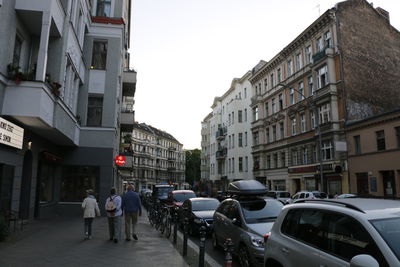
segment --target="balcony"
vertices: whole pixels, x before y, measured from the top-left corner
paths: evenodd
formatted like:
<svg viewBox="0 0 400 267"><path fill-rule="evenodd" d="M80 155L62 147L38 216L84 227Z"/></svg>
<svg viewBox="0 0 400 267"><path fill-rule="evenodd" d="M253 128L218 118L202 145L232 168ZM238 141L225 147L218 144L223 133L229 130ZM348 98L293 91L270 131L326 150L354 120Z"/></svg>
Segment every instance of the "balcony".
<svg viewBox="0 0 400 267"><path fill-rule="evenodd" d="M220 129L219 127L216 133L216 139L219 140L223 140L227 134L227 128L225 127L221 127Z"/></svg>
<svg viewBox="0 0 400 267"><path fill-rule="evenodd" d="M224 149L218 150L216 153L216 158L218 159L222 159L226 158L227 154L227 150L225 147Z"/></svg>
<svg viewBox="0 0 400 267"><path fill-rule="evenodd" d="M132 110L122 109L121 112L120 122L122 131L132 131L135 120L135 112Z"/></svg>
<svg viewBox="0 0 400 267"><path fill-rule="evenodd" d="M134 96L136 87L136 78L137 74L135 70L133 69L125 68L123 72L122 78L123 84L123 96Z"/></svg>
<svg viewBox="0 0 400 267"><path fill-rule="evenodd" d="M2 115L11 117L25 126L31 128L33 132L50 140L55 144L69 146L77 146L80 142L80 129L76 118L69 109L59 97L51 93L51 89L44 82L38 82L24 81L19 84L12 82L9 83L4 92L4 97Z"/></svg>

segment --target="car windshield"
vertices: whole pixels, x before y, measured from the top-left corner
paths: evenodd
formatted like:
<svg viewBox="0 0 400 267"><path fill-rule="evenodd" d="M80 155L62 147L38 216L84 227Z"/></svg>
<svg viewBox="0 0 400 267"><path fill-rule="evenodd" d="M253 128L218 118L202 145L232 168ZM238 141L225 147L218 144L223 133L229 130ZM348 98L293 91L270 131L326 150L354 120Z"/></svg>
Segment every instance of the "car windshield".
<svg viewBox="0 0 400 267"><path fill-rule="evenodd" d="M313 192L314 197L317 198L324 199L322 198L327 198L327 197L326 193L322 192Z"/></svg>
<svg viewBox="0 0 400 267"><path fill-rule="evenodd" d="M183 202L188 199L191 198L197 197L196 196L193 192L187 193L177 193L173 195L174 201L179 202Z"/></svg>
<svg viewBox="0 0 400 267"><path fill-rule="evenodd" d="M374 220L370 221L375 228L379 233L388 245L399 260L400 260L400 248L399 244L400 236L400 218L398 217L396 218Z"/></svg>
<svg viewBox="0 0 400 267"><path fill-rule="evenodd" d="M220 203L217 199L208 199L206 200L192 201L192 210L195 211L212 210L216 210Z"/></svg>
<svg viewBox="0 0 400 267"><path fill-rule="evenodd" d="M157 195L158 197L167 196L169 192L173 191L175 189L172 187L159 187L155 190L157 190Z"/></svg>
<svg viewBox="0 0 400 267"><path fill-rule="evenodd" d="M276 218L280 212L283 206L282 202L276 201L268 201L261 199L260 200L254 201L241 202L241 205L244 216L247 223L262 223L260 222L271 220Z"/></svg>
<svg viewBox="0 0 400 267"><path fill-rule="evenodd" d="M279 192L278 195L279 198L290 198L290 193L288 192Z"/></svg>

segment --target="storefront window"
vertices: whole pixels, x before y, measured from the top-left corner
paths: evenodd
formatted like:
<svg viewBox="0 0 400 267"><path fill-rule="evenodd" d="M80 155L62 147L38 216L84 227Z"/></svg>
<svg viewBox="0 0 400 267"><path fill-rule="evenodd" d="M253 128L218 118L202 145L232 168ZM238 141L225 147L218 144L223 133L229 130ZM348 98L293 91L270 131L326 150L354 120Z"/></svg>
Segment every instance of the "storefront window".
<svg viewBox="0 0 400 267"><path fill-rule="evenodd" d="M14 167L9 165L1 164L0 165L0 211L5 210L9 210L11 207L12 191L13 183L14 171Z"/></svg>
<svg viewBox="0 0 400 267"><path fill-rule="evenodd" d="M55 174L55 165L48 164L44 163L43 162L40 166L38 178L40 182L40 189L39 193L40 199L40 203L45 203L53 201L54 184Z"/></svg>
<svg viewBox="0 0 400 267"><path fill-rule="evenodd" d="M80 202L84 199L85 195L85 190L92 189L98 193L99 183L99 167L87 166L65 166L63 169L63 174L61 184L61 189L60 202Z"/></svg>

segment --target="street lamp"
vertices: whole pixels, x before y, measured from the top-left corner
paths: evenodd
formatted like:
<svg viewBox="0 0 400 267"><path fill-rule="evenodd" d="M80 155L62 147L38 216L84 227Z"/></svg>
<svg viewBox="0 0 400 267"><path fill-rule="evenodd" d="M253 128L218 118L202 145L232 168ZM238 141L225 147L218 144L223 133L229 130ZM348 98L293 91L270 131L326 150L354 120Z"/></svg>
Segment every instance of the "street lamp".
<svg viewBox="0 0 400 267"><path fill-rule="evenodd" d="M324 192L323 173L323 169L322 150L322 140L321 129L319 121L319 116L316 104L311 102L310 101L305 95L298 90L294 88L290 88L292 89L302 96L303 99L306 100L307 104L313 111L315 116L315 120L316 128L318 131L319 152L320 175L320 184L321 182L320 190ZM287 87L288 86L282 83L277 84L283 87Z"/></svg>

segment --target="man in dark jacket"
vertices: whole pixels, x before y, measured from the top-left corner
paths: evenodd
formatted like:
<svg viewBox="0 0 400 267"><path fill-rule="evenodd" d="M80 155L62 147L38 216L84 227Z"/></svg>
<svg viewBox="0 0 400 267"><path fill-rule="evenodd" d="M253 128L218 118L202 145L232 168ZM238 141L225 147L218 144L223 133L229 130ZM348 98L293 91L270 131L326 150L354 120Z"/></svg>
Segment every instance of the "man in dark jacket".
<svg viewBox="0 0 400 267"><path fill-rule="evenodd" d="M135 192L134 193L134 189L133 185L128 185L127 190L123 197L122 205L125 217L125 227L126 239L127 241L131 241L131 235L135 240L139 240L135 232L135 226L137 222L138 216L138 215L141 216L142 212L141 207L141 203L139 195Z"/></svg>

